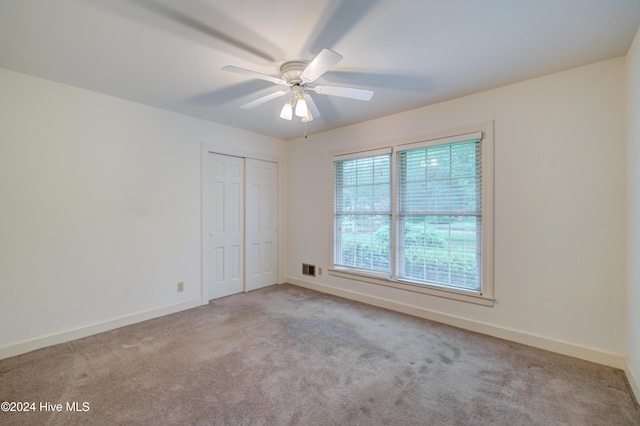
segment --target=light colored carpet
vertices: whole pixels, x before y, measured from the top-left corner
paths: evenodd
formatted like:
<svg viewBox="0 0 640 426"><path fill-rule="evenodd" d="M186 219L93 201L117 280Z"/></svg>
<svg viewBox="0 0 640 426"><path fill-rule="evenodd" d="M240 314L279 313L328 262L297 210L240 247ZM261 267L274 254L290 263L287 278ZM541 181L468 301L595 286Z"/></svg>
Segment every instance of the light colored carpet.
<svg viewBox="0 0 640 426"><path fill-rule="evenodd" d="M216 300L204 306L0 361L0 401L36 402L36 412L0 413L0 425L17 425L384 425L640 425L640 411L622 371L288 285L282 285ZM62 412L41 411L40 402L64 405ZM74 403L85 412L67 412L67 403Z"/></svg>

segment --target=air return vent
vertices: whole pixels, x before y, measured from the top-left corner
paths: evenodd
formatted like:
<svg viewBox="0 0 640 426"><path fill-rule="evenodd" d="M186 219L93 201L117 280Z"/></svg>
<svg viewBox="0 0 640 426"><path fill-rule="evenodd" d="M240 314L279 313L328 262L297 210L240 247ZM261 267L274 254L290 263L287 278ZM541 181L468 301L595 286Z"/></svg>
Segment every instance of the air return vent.
<svg viewBox="0 0 640 426"><path fill-rule="evenodd" d="M307 264L303 263L302 266L302 274L307 276L311 276L315 277L316 275L316 266L314 265Z"/></svg>

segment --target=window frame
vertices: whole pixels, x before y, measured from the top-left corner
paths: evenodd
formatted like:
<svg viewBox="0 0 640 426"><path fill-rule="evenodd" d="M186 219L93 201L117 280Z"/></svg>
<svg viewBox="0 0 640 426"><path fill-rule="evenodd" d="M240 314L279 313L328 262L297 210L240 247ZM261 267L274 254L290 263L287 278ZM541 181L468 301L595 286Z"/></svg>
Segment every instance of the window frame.
<svg viewBox="0 0 640 426"><path fill-rule="evenodd" d="M330 266L328 270L329 275L373 284L488 306L494 306L493 260L494 206L493 200L494 184L494 128L493 121L477 124L375 145L357 149L335 151L331 152L331 217ZM469 290L443 286L431 283L420 283L398 278L397 267L397 257L398 243L396 234L398 225L398 194L399 178L397 172L398 152L422 147L448 144L464 140L465 134L481 134L480 148L481 152L482 196L482 246L481 257L482 287L481 291ZM376 152L382 150L391 150L391 196L392 210L390 235L391 243L390 261L391 265L391 274L387 274L334 265L335 231L335 191L334 161L341 158L354 158L371 156L370 152Z"/></svg>

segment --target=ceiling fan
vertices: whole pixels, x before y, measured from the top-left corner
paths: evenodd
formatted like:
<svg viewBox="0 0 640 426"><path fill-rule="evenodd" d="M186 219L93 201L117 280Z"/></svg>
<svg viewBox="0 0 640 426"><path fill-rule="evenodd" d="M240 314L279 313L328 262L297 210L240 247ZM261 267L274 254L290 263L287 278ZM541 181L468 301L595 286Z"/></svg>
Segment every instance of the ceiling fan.
<svg viewBox="0 0 640 426"><path fill-rule="evenodd" d="M224 66L222 70L241 74L271 82L278 85L289 86L287 90L278 91L256 99L241 106L242 110L252 108L271 100L290 94L290 99L284 104L279 117L288 120L292 120L294 112L305 123L321 116L309 92L325 95L336 96L365 101L369 101L373 95L373 91L353 88L323 85L314 85L313 83L333 66L343 59L341 55L329 49L323 49L310 63L306 61L291 61L283 63L280 69L280 77L273 76L233 66Z"/></svg>

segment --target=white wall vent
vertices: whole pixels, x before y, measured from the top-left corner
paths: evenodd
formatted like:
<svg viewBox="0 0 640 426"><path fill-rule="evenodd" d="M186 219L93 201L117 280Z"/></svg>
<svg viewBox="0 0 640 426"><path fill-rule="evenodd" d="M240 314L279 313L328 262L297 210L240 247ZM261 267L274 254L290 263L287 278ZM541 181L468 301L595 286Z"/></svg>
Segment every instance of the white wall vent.
<svg viewBox="0 0 640 426"><path fill-rule="evenodd" d="M302 274L307 276L311 276L315 277L316 275L316 269L315 265L312 265L304 263L302 265Z"/></svg>

